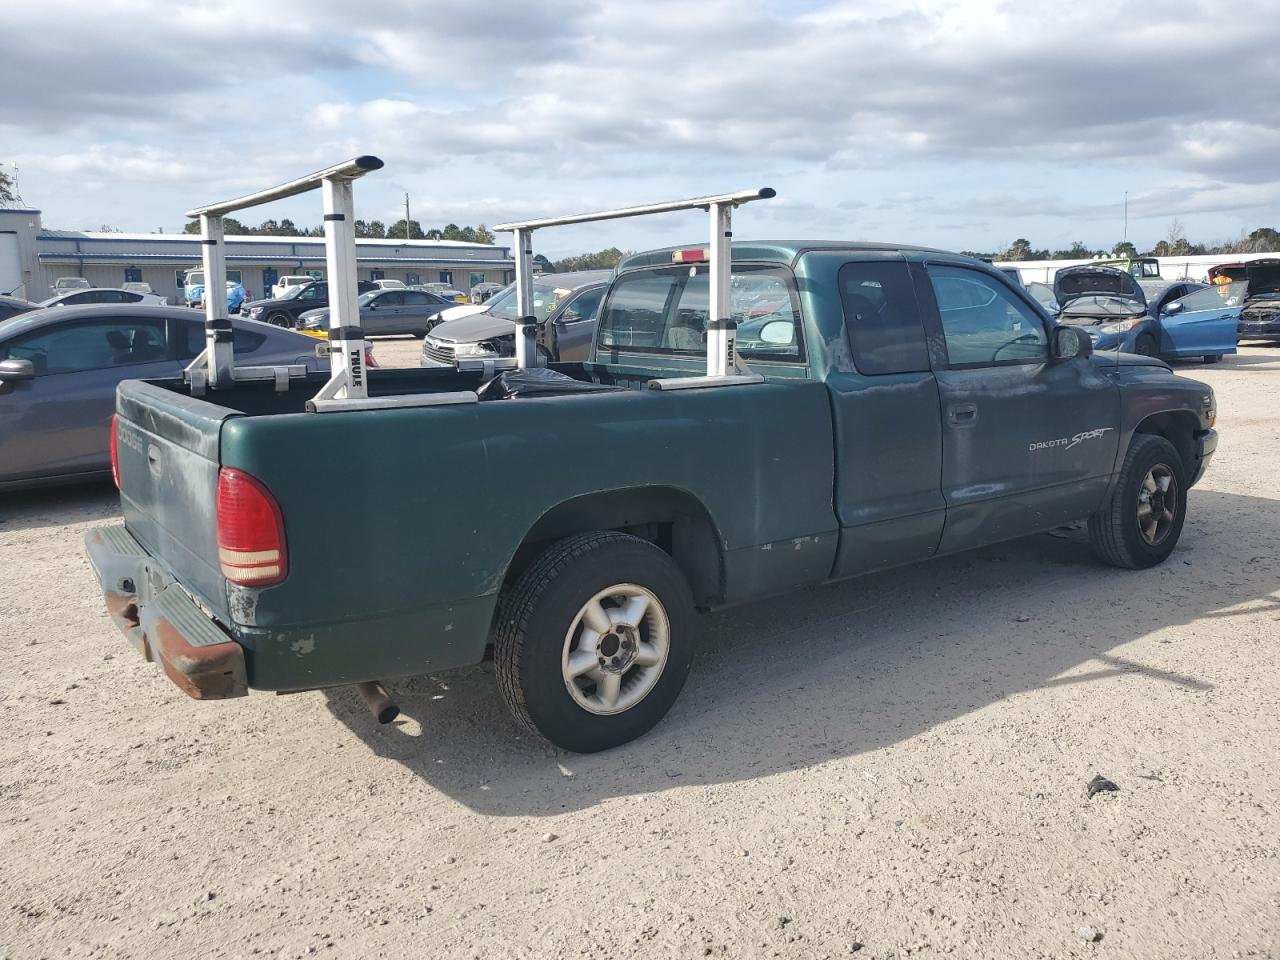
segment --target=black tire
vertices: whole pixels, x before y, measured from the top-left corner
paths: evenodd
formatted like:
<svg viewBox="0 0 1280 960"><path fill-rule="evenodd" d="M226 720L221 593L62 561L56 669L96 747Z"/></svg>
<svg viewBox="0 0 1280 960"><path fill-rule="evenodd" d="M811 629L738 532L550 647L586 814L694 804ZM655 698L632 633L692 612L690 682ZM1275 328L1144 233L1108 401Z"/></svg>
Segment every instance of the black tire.
<svg viewBox="0 0 1280 960"><path fill-rule="evenodd" d="M1214 364L1220 362L1222 359L1222 355L1205 355L1202 361L1206 364Z"/></svg>
<svg viewBox="0 0 1280 960"><path fill-rule="evenodd" d="M266 322L283 328L289 329L293 327L293 317L286 313L282 312L278 312L267 315Z"/></svg>
<svg viewBox="0 0 1280 960"><path fill-rule="evenodd" d="M1158 353L1157 343L1155 339L1152 335L1144 333L1139 336L1135 343L1134 352L1139 355L1150 357L1155 357Z"/></svg>
<svg viewBox="0 0 1280 960"><path fill-rule="evenodd" d="M1175 447L1163 437L1147 434L1135 434L1126 455L1111 500L1105 508L1089 518L1088 531L1096 555L1107 564L1128 569L1145 569L1163 562L1176 547L1186 517L1187 491L1185 468ZM1154 542L1145 535L1139 515L1144 485L1149 474L1170 478L1173 495L1163 488L1152 509L1170 507L1172 518L1162 530L1157 522Z"/></svg>
<svg viewBox="0 0 1280 960"><path fill-rule="evenodd" d="M667 554L649 542L627 534L607 531L576 535L560 541L543 552L503 596L495 621L495 670L501 696L517 720L558 747L580 753L590 753L622 745L646 733L666 715L684 685L693 657L694 604L690 588L681 570ZM569 690L561 662L569 643L567 635L587 603L599 593L620 584L640 586L657 598L669 626L667 657L646 695L622 712L605 715L581 707ZM621 682L625 691L630 673L628 669Z"/></svg>

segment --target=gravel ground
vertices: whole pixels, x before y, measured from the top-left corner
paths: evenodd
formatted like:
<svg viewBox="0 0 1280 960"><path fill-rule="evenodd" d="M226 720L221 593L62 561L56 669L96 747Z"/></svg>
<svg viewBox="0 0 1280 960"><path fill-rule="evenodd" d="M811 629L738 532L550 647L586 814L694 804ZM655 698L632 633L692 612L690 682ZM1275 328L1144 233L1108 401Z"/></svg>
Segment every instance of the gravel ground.
<svg viewBox="0 0 1280 960"><path fill-rule="evenodd" d="M490 667L394 684L405 718L380 729L348 691L195 703L139 659L110 625L80 547L84 529L117 514L110 489L72 489L0 500L0 644L0 955L7 957L798 957L1151 958L1280 956L1280 693L1280 515L1275 474L1280 438L1280 350L1247 349L1216 367L1184 369L1218 389L1222 445L1207 478L1192 493L1182 545L1164 567L1134 574L1095 564L1078 531L1043 536L703 618L703 645L684 694L667 720L642 741L590 758L560 753L519 731L499 704ZM417 341L386 341L375 352L413 359ZM1100 772L1120 788L1088 799L1085 784Z"/></svg>

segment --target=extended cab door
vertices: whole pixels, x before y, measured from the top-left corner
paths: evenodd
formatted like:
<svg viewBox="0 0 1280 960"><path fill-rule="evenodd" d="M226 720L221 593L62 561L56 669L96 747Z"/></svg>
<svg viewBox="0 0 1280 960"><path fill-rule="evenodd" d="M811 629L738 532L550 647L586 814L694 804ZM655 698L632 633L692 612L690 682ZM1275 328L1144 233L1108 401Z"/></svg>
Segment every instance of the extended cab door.
<svg viewBox="0 0 1280 960"><path fill-rule="evenodd" d="M1113 382L1087 356L1058 362L1050 359L1048 323L1021 292L993 273L961 263L931 262L923 266L925 281L916 285L923 298L933 300L925 322L930 326L943 426L942 491L947 503L947 520L939 552L947 552L1033 533L1086 516L1100 508L1115 463L1118 444L1119 392Z"/></svg>
<svg viewBox="0 0 1280 960"><path fill-rule="evenodd" d="M835 505L842 534L833 574L842 577L924 559L936 551L944 527L945 505L940 484L943 445L938 388L927 351L922 311L906 260L899 254L877 254L854 258L842 254L834 266L845 327L831 349L832 363L827 379L832 401L836 454Z"/></svg>

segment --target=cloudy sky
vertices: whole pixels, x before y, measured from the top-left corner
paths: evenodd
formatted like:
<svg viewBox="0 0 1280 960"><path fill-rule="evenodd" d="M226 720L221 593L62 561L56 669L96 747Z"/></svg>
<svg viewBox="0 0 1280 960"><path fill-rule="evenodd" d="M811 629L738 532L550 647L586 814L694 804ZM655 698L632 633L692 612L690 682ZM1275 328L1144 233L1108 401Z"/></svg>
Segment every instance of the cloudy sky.
<svg viewBox="0 0 1280 960"><path fill-rule="evenodd" d="M1176 216L1192 240L1227 240L1259 225L1280 225L1280 17L1268 2L908 0L672 0L514 3L485 0L207 0L5 0L0 45L0 163L18 165L21 196L57 228L181 229L183 210L286 179L361 152L382 156L387 167L357 185L357 215L389 222L400 217L406 190L423 225L548 215L769 185L779 198L744 209L734 224L738 237L886 239L955 248L994 249L1025 235L1038 247L1111 246L1123 236L1123 194L1129 191L1129 237L1144 248L1164 236ZM537 250L553 257L613 245L633 249L701 235L703 220L680 215L551 231L538 235ZM318 196L260 208L245 219L289 216L301 223L319 222Z"/></svg>

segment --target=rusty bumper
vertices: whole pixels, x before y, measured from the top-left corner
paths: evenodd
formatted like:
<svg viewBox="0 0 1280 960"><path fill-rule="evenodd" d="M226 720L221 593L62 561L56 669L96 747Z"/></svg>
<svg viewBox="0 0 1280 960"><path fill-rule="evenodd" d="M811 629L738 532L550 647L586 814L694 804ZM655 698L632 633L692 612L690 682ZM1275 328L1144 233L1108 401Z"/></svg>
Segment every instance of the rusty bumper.
<svg viewBox="0 0 1280 960"><path fill-rule="evenodd" d="M149 662L156 662L178 687L194 699L221 699L248 695L247 673L243 647L223 631L120 524L90 530L85 537L86 553L103 590L108 614L129 641Z"/></svg>

